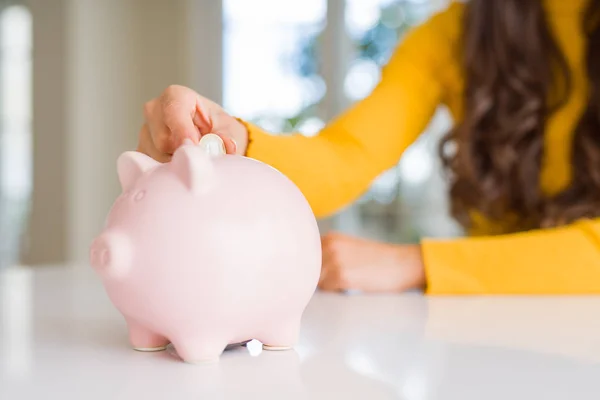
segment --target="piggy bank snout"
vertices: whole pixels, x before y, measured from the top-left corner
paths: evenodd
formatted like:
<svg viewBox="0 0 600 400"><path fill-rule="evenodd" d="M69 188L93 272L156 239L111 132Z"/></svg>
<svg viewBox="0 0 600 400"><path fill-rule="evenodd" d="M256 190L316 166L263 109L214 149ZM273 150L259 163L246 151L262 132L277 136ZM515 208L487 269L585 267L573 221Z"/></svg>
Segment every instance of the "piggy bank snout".
<svg viewBox="0 0 600 400"><path fill-rule="evenodd" d="M103 269L109 266L110 260L110 251L108 247L105 243L97 243L92 246L91 253L91 263L93 267L99 270Z"/></svg>
<svg viewBox="0 0 600 400"><path fill-rule="evenodd" d="M106 232L94 240L90 249L90 262L92 267L99 273L103 275L116 278L123 277L129 269L132 261L131 246L127 237L123 234L112 232Z"/></svg>

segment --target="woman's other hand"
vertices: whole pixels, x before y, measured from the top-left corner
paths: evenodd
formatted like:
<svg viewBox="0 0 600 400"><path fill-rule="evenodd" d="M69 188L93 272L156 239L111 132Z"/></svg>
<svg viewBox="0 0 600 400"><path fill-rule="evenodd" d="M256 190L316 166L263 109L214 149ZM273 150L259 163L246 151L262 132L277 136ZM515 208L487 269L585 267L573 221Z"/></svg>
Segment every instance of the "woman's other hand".
<svg viewBox="0 0 600 400"><path fill-rule="evenodd" d="M407 290L425 287L425 275L420 245L394 245L377 242L336 233L332 233L322 237L323 265L319 285L321 290L336 291L356 290L366 292L401 292Z"/></svg>
<svg viewBox="0 0 600 400"><path fill-rule="evenodd" d="M224 111L221 106L201 96L193 90L183 86L171 85L157 98L149 101L144 106L145 123L140 132L137 150L161 162L168 162L175 150L188 138L197 143L202 135L212 133L219 135L224 141L227 154L245 154L248 141L248 133L244 125Z"/></svg>

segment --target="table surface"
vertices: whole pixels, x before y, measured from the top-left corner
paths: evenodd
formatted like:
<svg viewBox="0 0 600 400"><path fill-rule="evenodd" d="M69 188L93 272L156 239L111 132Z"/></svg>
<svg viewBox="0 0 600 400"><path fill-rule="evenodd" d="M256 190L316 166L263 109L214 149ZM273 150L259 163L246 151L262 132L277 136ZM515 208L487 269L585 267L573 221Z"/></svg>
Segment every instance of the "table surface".
<svg viewBox="0 0 600 400"><path fill-rule="evenodd" d="M140 353L129 349L124 322L107 298L101 285L88 268L56 267L32 269L16 268L0 272L0 399L244 399L398 399L415 400L436 399L485 400L500 399L600 399L600 297L524 297L430 298L417 294L391 295L341 295L317 292L305 313L300 342L293 351L263 352L259 343L252 342L246 347L238 346L225 352L218 363L198 366L182 363L172 348L160 353Z"/></svg>

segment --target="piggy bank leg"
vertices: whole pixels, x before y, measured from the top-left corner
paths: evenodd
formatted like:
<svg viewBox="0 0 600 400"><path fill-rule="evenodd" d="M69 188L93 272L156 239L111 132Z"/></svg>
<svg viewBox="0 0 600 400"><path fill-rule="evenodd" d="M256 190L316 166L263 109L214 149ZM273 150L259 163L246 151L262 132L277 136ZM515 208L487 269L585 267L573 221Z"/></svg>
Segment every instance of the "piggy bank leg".
<svg viewBox="0 0 600 400"><path fill-rule="evenodd" d="M263 343L263 348L266 350L270 350L274 351L279 350L290 350L297 342L299 337L300 327L300 318L293 318L285 321L281 321L275 324L258 339Z"/></svg>
<svg viewBox="0 0 600 400"><path fill-rule="evenodd" d="M183 338L173 341L174 346L180 358L187 363L194 364L210 363L218 361L220 357L227 345L227 341L213 340L200 336L201 337Z"/></svg>
<svg viewBox="0 0 600 400"><path fill-rule="evenodd" d="M135 322L136 321L127 320L130 342L134 350L146 352L162 351L166 349L170 341L163 336L162 336L151 331Z"/></svg>

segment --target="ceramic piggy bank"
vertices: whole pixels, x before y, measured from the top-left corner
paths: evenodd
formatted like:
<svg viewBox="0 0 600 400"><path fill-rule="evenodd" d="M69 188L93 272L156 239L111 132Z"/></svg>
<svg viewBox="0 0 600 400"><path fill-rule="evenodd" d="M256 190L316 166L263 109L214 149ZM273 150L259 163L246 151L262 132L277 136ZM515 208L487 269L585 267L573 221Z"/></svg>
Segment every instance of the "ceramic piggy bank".
<svg viewBox="0 0 600 400"><path fill-rule="evenodd" d="M138 152L126 152L119 157L117 164L122 193L111 208L104 229L91 245L90 262L102 280L110 300L126 319L132 348L142 351L164 350L171 342L182 359L192 363L217 360L227 345L257 339L269 350L288 349L298 340L301 317L317 286L321 263L320 237L314 214L298 188L280 172L260 162L241 156L224 154L221 138L209 134L196 146L190 140L176 151L171 162L162 164Z"/></svg>

